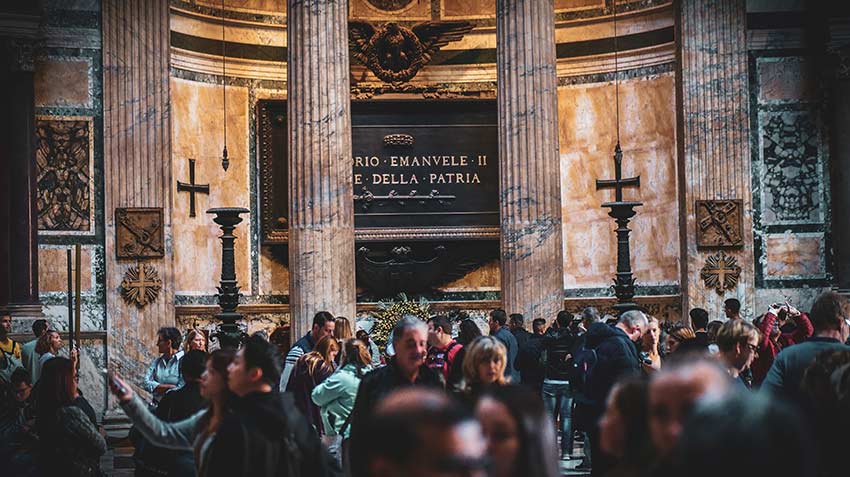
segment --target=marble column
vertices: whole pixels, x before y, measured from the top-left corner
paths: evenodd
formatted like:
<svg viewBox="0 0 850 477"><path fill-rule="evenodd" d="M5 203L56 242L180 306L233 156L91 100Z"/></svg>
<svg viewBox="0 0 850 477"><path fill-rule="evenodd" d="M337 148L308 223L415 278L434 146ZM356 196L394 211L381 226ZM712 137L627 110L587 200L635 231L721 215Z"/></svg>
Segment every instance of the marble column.
<svg viewBox="0 0 850 477"><path fill-rule="evenodd" d="M172 232L172 195L176 185L171 172L171 143L169 53L169 3L156 0L105 0L102 4L103 52L104 204L106 274L105 278L109 360L110 367L137 381L154 356L156 331L163 326L175 326ZM161 208L163 212L164 258L137 260L116 259L116 231L115 208L138 207ZM120 295L120 286L126 270L140 262L155 268L162 282L161 291L155 300L141 308L125 302ZM198 277L210 284L215 283L216 277ZM208 221L207 217L201 214L196 218L183 220ZM207 239L214 242L218 237L211 235Z"/></svg>
<svg viewBox="0 0 850 477"><path fill-rule="evenodd" d="M289 0L287 8L287 91L289 138L289 253L291 338L296 341L310 329L313 315L318 311L326 310L337 316L354 318L356 297L355 275L351 129L348 38L348 0L309 1Z"/></svg>
<svg viewBox="0 0 850 477"><path fill-rule="evenodd" d="M703 307L714 317L722 317L723 299L735 297L741 301L744 315L751 315L754 304L754 275L749 98L747 53L746 0L682 0L679 4L678 29L678 56L680 68L677 75L680 128L679 132L680 188L683 200L681 242L681 281L685 313L689 308ZM738 199L742 200L743 246L725 251L726 255L735 257L741 269L740 278L735 288L720 294L705 285L700 275L708 256L718 251L697 249L697 226L695 220L695 200Z"/></svg>
<svg viewBox="0 0 850 477"><path fill-rule="evenodd" d="M497 0L497 84L501 230L501 271L502 305L508 313L522 313L528 323L537 318L552 319L563 307L563 244L560 201L560 179L556 64L553 1L549 0Z"/></svg>
<svg viewBox="0 0 850 477"><path fill-rule="evenodd" d="M2 248L5 253L2 270L4 286L3 300L0 306L5 307L14 319L16 330L27 329L21 322L42 316L42 306L39 298L38 275L38 229L36 211L35 132L34 58L35 46L31 40L7 40L4 45L5 68L2 94L5 95L7 111L0 141L4 142L3 191L3 215L2 234L6 234Z"/></svg>
<svg viewBox="0 0 850 477"><path fill-rule="evenodd" d="M850 241L850 131L846 126L850 117L850 50L850 46L845 46L833 60L837 60L835 70L830 81L830 135L832 139L830 176L832 197L832 235L835 268L834 273L839 291L844 294L850 294L850 247L846 246Z"/></svg>

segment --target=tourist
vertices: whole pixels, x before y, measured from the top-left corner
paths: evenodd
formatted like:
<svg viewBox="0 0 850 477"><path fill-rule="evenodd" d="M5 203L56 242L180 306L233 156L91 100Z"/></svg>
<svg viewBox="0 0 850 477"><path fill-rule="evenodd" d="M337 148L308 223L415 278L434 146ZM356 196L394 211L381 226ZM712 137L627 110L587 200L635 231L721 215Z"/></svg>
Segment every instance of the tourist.
<svg viewBox="0 0 850 477"><path fill-rule="evenodd" d="M648 321L645 315L636 309L621 314L615 325L611 326L601 322L591 325L586 334L586 347L590 350L594 350L595 362L585 384L585 396L588 402L586 407L588 430L593 458L593 475L604 475L608 470L605 459L598 454L598 420L604 411L608 396L615 383L621 378L641 372L641 364L635 343L641 338L648 326Z"/></svg>
<svg viewBox="0 0 850 477"><path fill-rule="evenodd" d="M0 351L8 355L12 355L17 361L21 361L21 345L17 342L11 339L8 335L11 334L11 327L12 320L10 314L4 313L0 315Z"/></svg>
<svg viewBox="0 0 850 477"><path fill-rule="evenodd" d="M682 430L692 408L698 402L705 399L719 399L730 393L732 385L727 373L715 363L702 359L694 361L683 361L671 367L666 367L653 375L649 391L649 422L650 438L659 458L656 474L667 475L671 464L671 454L682 434ZM593 459L598 460L595 453Z"/></svg>
<svg viewBox="0 0 850 477"><path fill-rule="evenodd" d="M481 328L471 319L467 318L460 321L458 328L459 331L456 340L462 346L455 357L455 362L462 364L451 368L449 377L446 383L446 389L453 392L460 391L463 383L463 364L466 352L466 348L473 340L482 335Z"/></svg>
<svg viewBox="0 0 850 477"><path fill-rule="evenodd" d="M699 345L697 341L696 336L692 328L682 323L675 323L666 328L666 336L664 342L664 355L665 359L669 358L678 354L685 354L696 350Z"/></svg>
<svg viewBox="0 0 850 477"><path fill-rule="evenodd" d="M40 451L38 461L42 475L101 476L100 459L107 449L106 441L90 418L75 402L79 396L77 385L75 366L71 360L63 357L53 357L44 363L41 371L36 398L37 413L36 426L39 437Z"/></svg>
<svg viewBox="0 0 850 477"><path fill-rule="evenodd" d="M748 477L759 476L782 477L813 477L818 474L811 438L797 413L782 402L754 394L733 393L725 398L696 402L693 411L686 421L669 471L657 475L699 477ZM841 474L846 476L846 463ZM847 441L843 441L843 451Z"/></svg>
<svg viewBox="0 0 850 477"><path fill-rule="evenodd" d="M57 356L64 344L58 331L54 330L46 330L37 341L34 352L39 355L35 367L35 376L40 377L41 371L45 363L49 360Z"/></svg>
<svg viewBox="0 0 850 477"><path fill-rule="evenodd" d="M279 385L279 390L284 391L289 381L289 378L296 363L301 356L312 351L316 343L322 338L326 336L333 336L335 328L335 319L328 311L319 311L314 315L311 330L293 344L286 355L284 368L281 374L281 381Z"/></svg>
<svg viewBox="0 0 850 477"><path fill-rule="evenodd" d="M516 386L489 388L479 399L476 409L476 414L484 432L487 444L487 454L491 462L491 477L554 477L560 475L556 453L557 446L550 420L538 395L524 387Z"/></svg>
<svg viewBox="0 0 850 477"><path fill-rule="evenodd" d="M498 339L505 345L507 352L507 361L505 369L505 378L508 378L511 383L518 383L520 378L518 373L515 368L515 362L518 350L516 339L506 326L507 320L507 315L503 309L497 309L490 312L489 319L489 327L490 335Z"/></svg>
<svg viewBox="0 0 850 477"><path fill-rule="evenodd" d="M850 427L850 369L850 349L844 350L829 350L821 352L805 372L801 385L801 390L810 405L808 409L813 412L805 415L809 429L811 429L818 455L818 475L825 477L836 477L846 474L846 440L834 438L847 432Z"/></svg>
<svg viewBox="0 0 850 477"><path fill-rule="evenodd" d="M360 467L352 469L354 477L418 477L451 476L484 477L490 475L486 468L486 446L481 427L468 410L451 400L443 393L436 390L416 388L408 388L392 392L376 406L373 416L361 431L370 444L363 448L361 454L352 454L352 458L357 457L362 461Z"/></svg>
<svg viewBox="0 0 850 477"><path fill-rule="evenodd" d="M724 313L727 319L734 320L741 319L740 311L741 309L741 302L735 298L731 298L724 301Z"/></svg>
<svg viewBox="0 0 850 477"><path fill-rule="evenodd" d="M716 337L719 330L722 326L724 322L719 320L714 320L708 323L707 330L707 340L708 344L707 349L709 354L715 354L719 352L719 349L716 344Z"/></svg>
<svg viewBox="0 0 850 477"><path fill-rule="evenodd" d="M319 436L325 435L318 406L313 403L311 396L314 389L334 372L336 368L336 357L339 352L339 343L333 336L325 336L318 341L312 351L305 354L297 361L285 391L292 393L296 407L307 419L311 426L317 431Z"/></svg>
<svg viewBox="0 0 850 477"><path fill-rule="evenodd" d="M222 421L228 414L235 396L229 391L227 368L235 355L232 350L219 349L210 354L200 381L200 394L209 402L209 406L187 418L176 422L166 422L153 415L125 381L115 374L109 381L110 389L118 399L121 407L139 432L152 444L169 449L193 452L196 472L201 477L210 476L210 450Z"/></svg>
<svg viewBox="0 0 850 477"><path fill-rule="evenodd" d="M537 318L532 321L532 334L540 336L544 335L546 328L546 320L542 318Z"/></svg>
<svg viewBox="0 0 850 477"><path fill-rule="evenodd" d="M0 380L0 464L5 475L38 475L35 460L35 454L38 450L38 439L33 429L34 407L34 396L32 392L33 387L29 371L22 367L18 367L12 374L8 382Z"/></svg>
<svg viewBox="0 0 850 477"><path fill-rule="evenodd" d="M482 336L477 338L468 346L462 364L464 377L460 396L471 405L474 405L483 390L491 386L502 386L508 384L504 371L507 361L507 353L504 344L493 336Z"/></svg>
<svg viewBox="0 0 850 477"><path fill-rule="evenodd" d="M183 386L164 395L156 409L155 415L164 422L177 422L188 418L206 408L206 403L200 389L200 381L205 370L206 354L202 351L197 349L186 352L180 362L179 368L184 382ZM141 470L145 470L147 475L160 475L164 473L172 476L195 475L195 464L192 452L188 450L177 450L162 448L147 440L143 439L141 449L137 445L136 454L136 471L138 476Z"/></svg>
<svg viewBox="0 0 850 477"><path fill-rule="evenodd" d="M563 310L558 313L555 322L558 327L548 330L543 339L543 355L541 359L544 366L544 379L542 385L542 396L545 407L552 421L560 436L560 455L562 459L568 459L572 457L573 443L572 412L573 392L570 381L573 377L573 366L572 353L576 338L570 327L573 317L569 312Z"/></svg>
<svg viewBox="0 0 850 477"><path fill-rule="evenodd" d="M211 445L208 475L212 477L252 476L285 475L321 476L334 475L339 470L310 425L297 409L290 394L276 392L280 382L279 358L274 345L256 337L248 337L228 367L228 388L239 397L234 404L234 412L225 416Z"/></svg>
<svg viewBox="0 0 850 477"><path fill-rule="evenodd" d="M586 341L587 331L593 324L601 321L600 315L596 307L585 307L581 313L581 321L578 326L578 330L572 351L573 361L573 370L570 382L574 397L573 426L576 430L580 431L583 442L584 457L575 469L580 471L592 469L592 450L590 444L589 432L595 427L595 421L597 412L591 399L587 396L586 382L588 371L595 363L595 351L586 348Z"/></svg>
<svg viewBox="0 0 850 477"><path fill-rule="evenodd" d="M4 352L0 352L0 383L8 383L13 373L23 367L20 361L15 358L13 354L7 354Z"/></svg>
<svg viewBox="0 0 850 477"><path fill-rule="evenodd" d="M334 328L333 335L335 339L341 343L346 340L353 338L352 328L349 319L343 316L335 317L334 324L335 322Z"/></svg>
<svg viewBox="0 0 850 477"><path fill-rule="evenodd" d="M377 404L381 399L397 389L414 386L444 389L444 382L441 374L427 367L425 363L428 329L426 323L412 315L404 315L396 324L392 332L392 342L397 353L389 361L388 365L372 371L362 379L351 415L351 461L353 475L365 475L365 463L361 458L369 446L373 445L363 433L365 426L373 417Z"/></svg>
<svg viewBox="0 0 850 477"><path fill-rule="evenodd" d="M348 438L350 434L349 418L352 411L361 379L371 368L371 356L365 343L357 338L344 343L346 359L341 368L315 387L311 394L312 402L320 408L321 421L325 434L323 441L327 446L330 452L337 460L338 464L342 465L344 450L342 442Z"/></svg>
<svg viewBox="0 0 850 477"><path fill-rule="evenodd" d="M189 351L198 350L205 353L208 352L207 336L200 330L196 328L192 328L188 332L183 346L184 352L188 353Z"/></svg>
<svg viewBox="0 0 850 477"><path fill-rule="evenodd" d="M781 304L772 304L764 315L755 322L761 334L758 355L752 365L753 380L755 385L760 385L764 380L777 354L784 348L804 341L810 337L814 331L812 324L807 315L787 303ZM787 331L782 330L790 326L794 329Z"/></svg>
<svg viewBox="0 0 850 477"><path fill-rule="evenodd" d="M157 333L157 350L159 355L149 366L144 377L142 387L152 395L153 405L157 405L162 397L167 392L183 385L183 381L179 369L179 363L184 351L179 350L181 339L180 331L173 327L161 327Z"/></svg>
<svg viewBox="0 0 850 477"><path fill-rule="evenodd" d="M48 329L48 322L43 319L38 319L32 322L32 331L35 338L25 343L21 347L21 360L24 367L29 371L31 378L31 382L35 383L38 379L38 359L39 357L35 350L38 340Z"/></svg>
<svg viewBox="0 0 850 477"><path fill-rule="evenodd" d="M850 305L845 297L837 293L829 291L819 295L813 305L809 316L814 332L813 337L804 342L784 349L778 353L760 389L775 396L788 399L807 411L808 404L800 389L800 385L805 371L820 353L827 350L845 350L850 349L844 344L850 334Z"/></svg>
<svg viewBox="0 0 850 477"><path fill-rule="evenodd" d="M648 400L649 387L644 377L632 377L622 381L615 385L609 397L606 410L599 422L600 449L612 457L613 463L610 471L607 475L611 477L635 477L642 476L648 464L654 461L654 451L649 439L648 416L649 407Z"/></svg>
<svg viewBox="0 0 850 477"><path fill-rule="evenodd" d="M546 321L541 318L533 320L532 326L535 332L529 334L523 345L518 345L518 353L515 364L515 368L519 372L521 384L531 389L539 395L541 395L545 371L544 367L541 363L541 359L543 354L543 346Z"/></svg>
<svg viewBox="0 0 850 477"><path fill-rule="evenodd" d="M757 355L760 339L760 333L754 325L744 320L728 320L720 329L717 335L717 344L719 351L717 356L738 388L748 392L749 388L742 375L743 371L749 368Z"/></svg>
<svg viewBox="0 0 850 477"><path fill-rule="evenodd" d="M709 320L708 312L702 308L694 308L690 310L689 315L691 321L691 325L694 331L695 336L699 345L704 347L708 346L708 338L707 327Z"/></svg>
<svg viewBox="0 0 850 477"><path fill-rule="evenodd" d="M648 317L648 325L646 333L642 336L641 343L641 358L643 369L649 372L661 369L662 362L660 350L660 335L661 331L658 319L654 317Z"/></svg>
<svg viewBox="0 0 850 477"><path fill-rule="evenodd" d="M368 348L371 359L371 364L374 369L382 365L381 356L378 346L374 341L370 339L369 333L361 329L356 332L356 338L366 344Z"/></svg>
<svg viewBox="0 0 850 477"><path fill-rule="evenodd" d="M428 328L428 342L429 346L426 359L426 363L428 367L441 373L447 382L453 367L462 365L456 359L458 352L464 347L452 337L452 324L448 317L444 315L438 315L430 318L427 322Z"/></svg>
<svg viewBox="0 0 850 477"><path fill-rule="evenodd" d="M531 334L525 328L523 315L518 313L513 313L509 315L508 324L509 330L514 336L517 342L517 346L518 350L524 347Z"/></svg>

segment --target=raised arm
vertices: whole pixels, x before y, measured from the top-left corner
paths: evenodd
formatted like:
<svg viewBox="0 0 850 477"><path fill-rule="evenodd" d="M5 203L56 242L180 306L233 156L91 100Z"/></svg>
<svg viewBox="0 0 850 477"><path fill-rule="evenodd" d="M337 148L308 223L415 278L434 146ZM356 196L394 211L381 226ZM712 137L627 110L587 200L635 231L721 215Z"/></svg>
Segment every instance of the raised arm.
<svg viewBox="0 0 850 477"><path fill-rule="evenodd" d="M192 450L195 439L199 431L200 421L206 411L206 408L183 420L171 423L162 421L150 412L147 407L138 396L133 396L130 400L121 402L121 407L144 437L156 446L179 450Z"/></svg>

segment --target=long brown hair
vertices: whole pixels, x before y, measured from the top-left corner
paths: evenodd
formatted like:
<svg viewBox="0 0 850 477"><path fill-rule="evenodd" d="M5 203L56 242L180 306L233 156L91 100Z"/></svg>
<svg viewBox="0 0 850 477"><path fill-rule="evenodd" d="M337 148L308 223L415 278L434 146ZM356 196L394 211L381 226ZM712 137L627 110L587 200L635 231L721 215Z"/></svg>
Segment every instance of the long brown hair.
<svg viewBox="0 0 850 477"><path fill-rule="evenodd" d="M333 336L325 336L317 342L313 350L302 357L305 363L309 375L312 376L322 367L328 367L332 371L335 365L334 361L330 359L330 354L332 350L339 351L339 343Z"/></svg>
<svg viewBox="0 0 850 477"><path fill-rule="evenodd" d="M218 400L222 408L217 407L216 402L212 400L209 410L204 416L208 421L205 427L205 433L208 434L215 432L217 428L231 404L235 396L229 389L227 385L228 377L228 373L227 369L229 365L233 360L235 352L229 349L219 349L212 352L207 359L212 367L224 380L225 387L223 399Z"/></svg>
<svg viewBox="0 0 850 477"><path fill-rule="evenodd" d="M347 317L340 316L335 318L334 338L340 341L343 341L352 338L352 331L351 327L350 322Z"/></svg>
<svg viewBox="0 0 850 477"><path fill-rule="evenodd" d="M353 364L357 369L357 374L362 377L365 373L365 369L371 364L371 355L366 344L362 340L356 339L351 339L344 342L345 360L345 364Z"/></svg>
<svg viewBox="0 0 850 477"><path fill-rule="evenodd" d="M35 348L35 352L39 354L43 354L50 351L51 347L50 342L50 338L53 333L59 334L57 330L48 329L37 340Z"/></svg>

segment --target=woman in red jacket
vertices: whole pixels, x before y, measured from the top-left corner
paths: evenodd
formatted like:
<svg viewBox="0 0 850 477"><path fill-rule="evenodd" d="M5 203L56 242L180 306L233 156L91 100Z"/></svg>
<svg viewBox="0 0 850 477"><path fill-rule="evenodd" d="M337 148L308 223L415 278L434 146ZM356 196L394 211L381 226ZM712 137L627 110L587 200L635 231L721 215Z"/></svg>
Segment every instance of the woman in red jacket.
<svg viewBox="0 0 850 477"><path fill-rule="evenodd" d="M768 312L754 322L761 333L762 338L759 346L758 355L751 365L754 385L760 385L765 378L777 354L784 348L806 340L813 334L813 327L808 317L786 302L785 304L774 304L769 307ZM792 331L782 332L781 328L791 321L795 325Z"/></svg>

